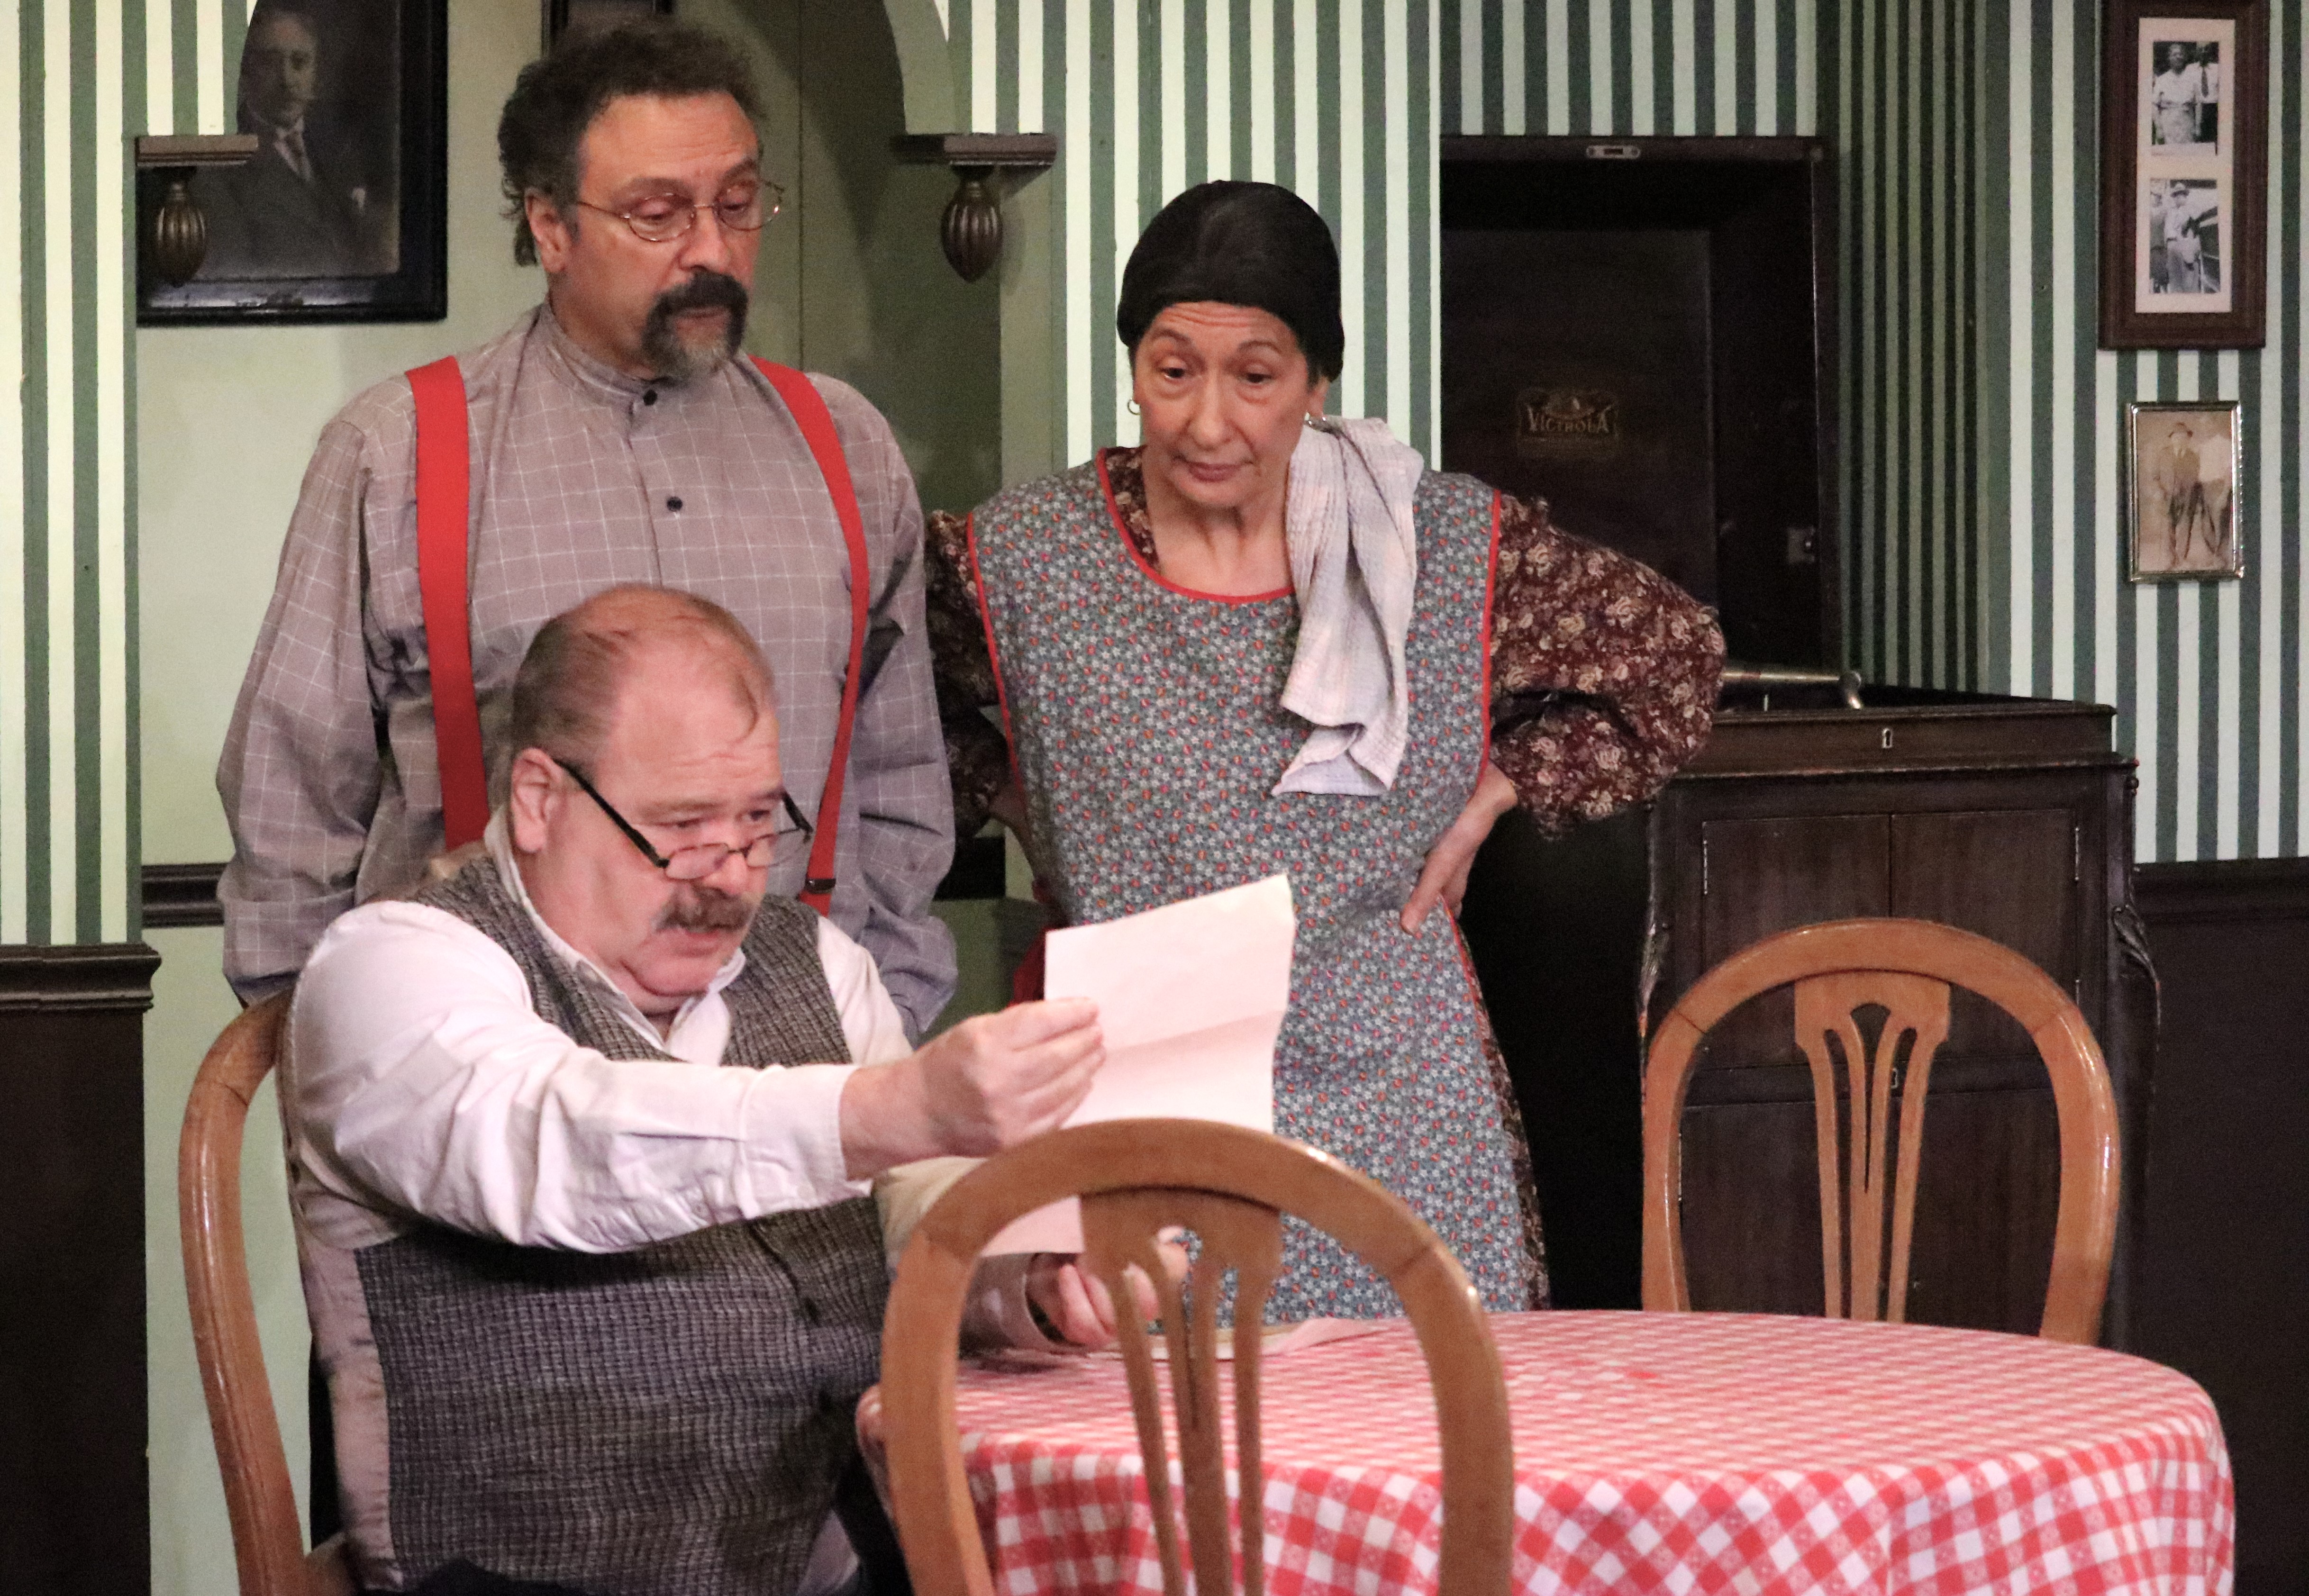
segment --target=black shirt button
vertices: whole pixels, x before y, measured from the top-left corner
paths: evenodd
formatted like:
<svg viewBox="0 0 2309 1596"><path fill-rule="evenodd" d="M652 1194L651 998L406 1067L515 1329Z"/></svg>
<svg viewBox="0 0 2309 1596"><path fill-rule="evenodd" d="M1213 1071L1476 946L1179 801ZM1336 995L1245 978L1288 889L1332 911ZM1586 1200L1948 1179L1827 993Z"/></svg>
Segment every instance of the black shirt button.
<svg viewBox="0 0 2309 1596"><path fill-rule="evenodd" d="M683 500L678 496L670 496L665 501L666 508L670 512L680 512L683 507Z"/></svg>
<svg viewBox="0 0 2309 1596"><path fill-rule="evenodd" d="M643 403L649 406L653 406L658 401L659 393L653 388L645 391L643 396Z"/></svg>

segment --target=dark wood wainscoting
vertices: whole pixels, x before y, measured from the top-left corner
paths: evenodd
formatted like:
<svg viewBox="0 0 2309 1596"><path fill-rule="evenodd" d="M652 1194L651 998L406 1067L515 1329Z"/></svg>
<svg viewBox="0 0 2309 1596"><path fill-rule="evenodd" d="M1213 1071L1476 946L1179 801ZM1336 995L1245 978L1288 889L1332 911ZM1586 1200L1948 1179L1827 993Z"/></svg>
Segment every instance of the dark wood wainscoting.
<svg viewBox="0 0 2309 1596"><path fill-rule="evenodd" d="M159 956L143 944L0 948L0 1591L29 1596L126 1596L149 1590L142 1028Z"/></svg>
<svg viewBox="0 0 2309 1596"><path fill-rule="evenodd" d="M222 925L221 907L217 898L217 887L225 866L221 861L203 863L147 864L142 867L143 924L149 930Z"/></svg>
<svg viewBox="0 0 2309 1596"><path fill-rule="evenodd" d="M2133 1345L2143 1354L2181 1368L2205 1385L2218 1405L2236 1467L2240 1596L2309 1596L2309 858L2141 867L2135 891L2161 985L2161 1018L2148 1160L2146 1224Z"/></svg>

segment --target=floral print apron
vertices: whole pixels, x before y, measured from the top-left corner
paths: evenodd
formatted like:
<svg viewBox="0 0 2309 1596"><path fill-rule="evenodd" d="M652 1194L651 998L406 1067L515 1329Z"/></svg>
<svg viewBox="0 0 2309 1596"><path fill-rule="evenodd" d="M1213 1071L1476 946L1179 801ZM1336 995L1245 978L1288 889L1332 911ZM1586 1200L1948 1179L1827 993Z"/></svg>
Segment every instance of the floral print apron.
<svg viewBox="0 0 2309 1596"><path fill-rule="evenodd" d="M1137 555L1118 521L1101 461L999 495L973 518L971 551L1011 748L1028 804L1037 869L1067 922L1092 924L1287 871L1300 922L1290 1001L1276 1054L1276 1131L1323 1149L1396 1192L1439 1231L1493 1310L1532 1306L1536 1254L1516 1181L1519 1134L1485 1057L1487 1022L1455 925L1440 912L1411 935L1398 922L1426 853L1472 795L1487 741L1486 619L1497 531L1496 494L1469 478L1428 473L1416 493L1419 582L1406 651L1413 724L1396 784L1377 798L1272 792L1310 728L1278 704L1298 635L1299 607L1290 591L1238 599L1199 594L1166 582ZM1332 1240L1293 1221L1268 1320L1400 1313L1392 1290Z"/></svg>

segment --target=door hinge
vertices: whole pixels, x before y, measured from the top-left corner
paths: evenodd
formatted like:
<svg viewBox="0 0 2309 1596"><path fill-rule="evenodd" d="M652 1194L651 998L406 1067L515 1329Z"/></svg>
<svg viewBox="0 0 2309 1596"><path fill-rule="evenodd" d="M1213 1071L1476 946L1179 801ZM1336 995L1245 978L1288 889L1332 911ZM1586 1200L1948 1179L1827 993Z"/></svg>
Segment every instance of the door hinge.
<svg viewBox="0 0 2309 1596"><path fill-rule="evenodd" d="M2081 882L2082 823L2075 823L2072 826L2072 883Z"/></svg>
<svg viewBox="0 0 2309 1596"><path fill-rule="evenodd" d="M1709 890L1709 841L1703 831L1701 855L1702 872L1701 887L1702 897L1708 896Z"/></svg>

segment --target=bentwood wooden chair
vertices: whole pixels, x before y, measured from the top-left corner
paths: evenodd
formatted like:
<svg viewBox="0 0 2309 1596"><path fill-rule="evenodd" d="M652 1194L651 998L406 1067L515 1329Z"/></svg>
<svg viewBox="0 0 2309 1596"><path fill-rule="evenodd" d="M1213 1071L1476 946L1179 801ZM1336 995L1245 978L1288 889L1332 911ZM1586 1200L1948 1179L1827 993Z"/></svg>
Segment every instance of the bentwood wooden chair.
<svg viewBox="0 0 2309 1596"><path fill-rule="evenodd" d="M1797 1040L1810 1065L1814 1090L1826 1310L1829 1316L1899 1321L1905 1317L1910 1247L1927 1091L1933 1057L1950 1031L1950 988L1961 986L2004 1009L2029 1035L2048 1072L2057 1113L2061 1177L2051 1272L2039 1335L2088 1345L2096 1340L2109 1273L2119 1191L2117 1118L2106 1065L2082 1014L2070 996L2030 961L1991 940L1946 925L1914 919L1869 918L1805 926L1764 939L1717 965L1687 992L1660 1025L1649 1050L1644 1090L1643 1307L1651 1310L1691 1309L1681 1229L1682 1118L1701 1038L1732 1010L1757 995L1793 985ZM1874 1005L1888 1013L1872 1053L1855 1013ZM1902 1040L1912 1039L1904 1068L1898 1057Z"/></svg>
<svg viewBox="0 0 2309 1596"><path fill-rule="evenodd" d="M921 1220L901 1257L886 1319L881 1388L883 1428L898 1528L917 1596L990 1596L993 1587L960 1452L955 1401L958 1329L968 1284L982 1247L1011 1220L1070 1195L1082 1197L1083 1266L1128 1304L1124 1267L1134 1264L1156 1284L1172 1383L1194 1589L1208 1596L1236 1589L1218 1389L1216 1307L1223 1272L1235 1270L1237 1324L1256 1324L1281 1264L1281 1214L1293 1214L1333 1236L1388 1280L1402 1300L1427 1361L1442 1447L1444 1509L1438 1588L1457 1596L1496 1596L1508 1591L1511 1569L1512 1449L1501 1366L1475 1290L1435 1232L1384 1188L1314 1150L1256 1131L1204 1121L1131 1119L1055 1132L990 1160L952 1186ZM1183 1596L1185 1584L1163 1430L1161 1392L1146 1325L1125 1313L1121 1343L1167 1593ZM1234 1341L1235 1440L1241 1480L1260 1479L1259 1337ZM1245 1487L1240 1552L1243 1591L1258 1596L1264 1585L1264 1535L1257 1488ZM1172 1280L1157 1257L1157 1235L1181 1226L1200 1238L1197 1262L1184 1283Z"/></svg>
<svg viewBox="0 0 2309 1596"><path fill-rule="evenodd" d="M284 992L246 1010L229 1025L205 1056L192 1089L180 1138L179 1191L181 1243L195 1343L227 1501L241 1596L353 1596L355 1586L342 1535L307 1553L283 1445L264 1368L246 1255L241 1208L241 1152L248 1108L283 1046L290 995Z"/></svg>

